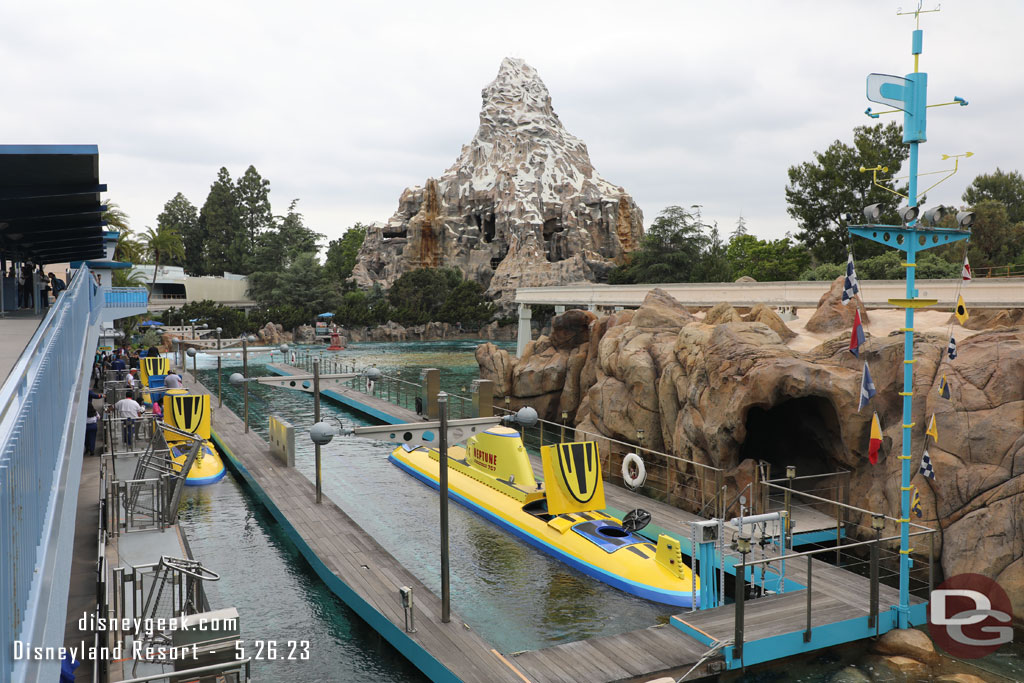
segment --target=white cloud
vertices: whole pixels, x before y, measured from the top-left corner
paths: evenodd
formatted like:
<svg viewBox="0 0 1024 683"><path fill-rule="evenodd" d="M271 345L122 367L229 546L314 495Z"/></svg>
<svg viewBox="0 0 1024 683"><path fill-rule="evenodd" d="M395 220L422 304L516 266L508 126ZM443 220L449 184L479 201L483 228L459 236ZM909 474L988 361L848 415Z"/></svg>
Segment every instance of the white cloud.
<svg viewBox="0 0 1024 683"><path fill-rule="evenodd" d="M787 168L865 123L864 75L872 71L902 74L913 69L909 42L914 19L894 16L899 3L823 2L696 3L546 2L527 0L512 4L457 2L231 2L6 3L0 10L1 130L8 143L98 143L102 178L138 228L153 224L165 201L180 191L200 206L221 165L237 176L251 163L270 181L276 213L297 197L311 227L336 238L352 222L387 219L403 188L444 172L476 130L480 90L492 79L503 56L521 56L538 69L567 128L587 143L597 170L635 195L649 222L666 204L697 204L728 233L741 211L755 234L776 237L792 229L783 194ZM1024 4L1006 0L985 3L945 2L939 14L924 15L922 70L929 71L931 102L965 96L972 106L932 109L921 171L941 168L939 153L977 152L959 175L932 193L930 199L953 204L976 173L1021 167L1016 117L1022 106L1015 32L1024 18Z"/></svg>

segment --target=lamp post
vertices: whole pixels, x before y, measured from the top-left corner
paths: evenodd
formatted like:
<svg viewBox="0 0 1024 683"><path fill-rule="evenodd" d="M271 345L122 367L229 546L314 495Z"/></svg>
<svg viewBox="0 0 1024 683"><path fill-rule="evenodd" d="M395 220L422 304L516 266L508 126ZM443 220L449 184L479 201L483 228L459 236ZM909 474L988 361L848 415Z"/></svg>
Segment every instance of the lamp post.
<svg viewBox="0 0 1024 683"><path fill-rule="evenodd" d="M565 431L566 425L568 418L568 411L561 411L561 423L560 442L563 443L565 442Z"/></svg>
<svg viewBox="0 0 1024 683"><path fill-rule="evenodd" d="M217 354L217 377L218 403L218 407L222 407L222 361L221 354ZM221 351L221 336L223 331L222 327L216 327L217 341L217 350Z"/></svg>
<svg viewBox="0 0 1024 683"><path fill-rule="evenodd" d="M195 347L189 347L186 351L187 355L192 358L193 362L193 380L198 382L197 371L197 351Z"/></svg>
<svg viewBox="0 0 1024 683"><path fill-rule="evenodd" d="M255 336L251 335L243 336L242 343L243 377L248 379L248 344L256 341ZM249 398L248 381L243 386L244 414L243 423L244 421L244 433L249 433L249 428L248 416L249 412Z"/></svg>
<svg viewBox="0 0 1024 683"><path fill-rule="evenodd" d="M447 411L447 394L441 391L437 396L439 421L392 425L383 425L336 429L326 422L317 422L309 428L309 436L315 445L327 445L335 435L356 435L402 442L407 445L432 446L436 435L439 455L439 483L441 522L442 622L450 623L449 541L448 528L448 472L447 453L449 438L460 439L466 436L465 428L471 427L475 430L501 424L519 424L525 428L536 425L539 418L536 410L530 407L523 407L517 413L500 417L481 417L449 421Z"/></svg>
<svg viewBox="0 0 1024 683"><path fill-rule="evenodd" d="M791 498L793 487L793 483L796 476L796 467L791 465L787 465L786 470L786 476L788 483L785 493L785 508L786 516L784 532L787 545L792 549L792 519Z"/></svg>
<svg viewBox="0 0 1024 683"><path fill-rule="evenodd" d="M447 438L448 424L447 413L448 394L442 391L437 395L440 427L439 428L439 477L440 511L441 577L442 605L442 623L450 623L449 545L448 502L448 458L447 453L448 447Z"/></svg>
<svg viewBox="0 0 1024 683"><path fill-rule="evenodd" d="M320 388L319 384L320 372L320 360L314 357L313 362L313 385L314 407L314 423L320 423ZM322 500L322 491L321 448L320 443L314 442L315 452L315 471L316 503L320 504Z"/></svg>

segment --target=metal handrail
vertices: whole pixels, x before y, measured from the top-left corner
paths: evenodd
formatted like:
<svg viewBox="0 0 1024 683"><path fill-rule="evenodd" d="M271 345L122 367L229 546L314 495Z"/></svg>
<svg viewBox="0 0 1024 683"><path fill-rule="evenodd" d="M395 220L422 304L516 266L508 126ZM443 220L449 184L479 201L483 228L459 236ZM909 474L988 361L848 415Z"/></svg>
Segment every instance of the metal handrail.
<svg viewBox="0 0 1024 683"><path fill-rule="evenodd" d="M251 679L250 665L251 658L244 658L246 659L204 666L185 670L153 674L146 676L123 680L121 683L145 683L158 680L167 679L176 679L198 674L219 672L241 667L245 667L245 676L244 680L247 681Z"/></svg>
<svg viewBox="0 0 1024 683"><path fill-rule="evenodd" d="M789 560L805 556L835 552L835 548L829 547L806 551L796 552L743 562L736 562L734 566L738 568L744 568L774 562ZM870 545L876 543L876 538L871 540L855 542L841 545L841 549L846 550L854 547ZM909 536L919 536L923 535L934 534L936 530L925 528L925 530L910 533ZM878 538L877 542L886 542L900 539L900 535Z"/></svg>
<svg viewBox="0 0 1024 683"><path fill-rule="evenodd" d="M890 521L900 523L899 519L844 503L824 498L795 490L789 490L793 495L799 495L808 498L812 498L818 501L837 506L872 516L880 516ZM788 490L787 487L780 486L769 481L764 481L763 485L784 491ZM911 522L908 522L911 526L931 532L936 531L929 527Z"/></svg>

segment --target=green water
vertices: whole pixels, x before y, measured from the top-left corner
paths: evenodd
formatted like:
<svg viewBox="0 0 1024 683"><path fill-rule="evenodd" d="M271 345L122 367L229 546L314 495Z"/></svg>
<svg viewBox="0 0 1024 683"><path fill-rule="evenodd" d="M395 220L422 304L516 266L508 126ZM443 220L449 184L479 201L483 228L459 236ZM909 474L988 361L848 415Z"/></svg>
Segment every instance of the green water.
<svg viewBox="0 0 1024 683"><path fill-rule="evenodd" d="M230 476L216 485L188 490L181 518L196 555L224 577L210 587L211 605L238 607L245 639L310 640L309 662L257 662L255 671L262 681L394 681L423 680L421 675L325 588L268 514ZM459 505L450 506L452 610L498 650L506 653L628 631L667 621L673 609L624 594L584 575L524 544ZM435 593L440 593L437 493L386 461L393 445L352 437L338 438L322 449L324 492ZM374 364L386 374L417 382L421 368L442 368L442 389L461 394L478 372L473 355L477 342L356 343L331 359L363 367ZM313 479L313 448L305 432L312 422L312 395L280 388L250 385L250 424L264 437L271 412L296 426L296 466L306 477ZM863 658L865 647L856 644L777 664L758 667L733 680L827 682L836 671ZM241 393L227 383L227 376L240 369L240 358L223 361L224 403L241 416ZM349 425L370 423L326 399L321 404L323 413L336 415ZM199 357L199 378L216 394L216 361ZM250 362L250 375L269 375L262 362ZM1007 658L998 655L998 672L1006 671ZM1012 680L1018 676L1002 678L974 672L989 680Z"/></svg>
<svg viewBox="0 0 1024 683"><path fill-rule="evenodd" d="M291 638L308 631L318 664L307 669L326 673L334 661L346 661L345 669L329 676L329 680L408 680L408 672L400 667L380 669L380 641L325 589L270 518L230 477L217 484L190 491L181 516L196 554L224 576L211 591L211 604L238 606L249 638ZM672 609L612 589L534 549L458 505L450 506L452 610L501 652L513 652L636 629L667 621ZM389 463L390 444L352 437L338 438L323 448L323 491L436 594L440 592L438 494ZM472 352L476 343L355 344L345 352L345 362L374 363L385 373L417 381L421 367L442 367L442 388L458 392L478 375ZM296 425L296 468L312 480L314 474L313 447L305 433L312 422L312 395L280 388L250 385L250 425L264 437L270 412ZM222 390L225 404L241 416L241 393L225 379L239 369L240 359L224 360ZM325 399L321 410L355 426L370 423ZM199 379L216 394L216 361L199 358ZM274 681L305 677L306 666L277 664ZM261 362L250 362L250 375L270 375Z"/></svg>

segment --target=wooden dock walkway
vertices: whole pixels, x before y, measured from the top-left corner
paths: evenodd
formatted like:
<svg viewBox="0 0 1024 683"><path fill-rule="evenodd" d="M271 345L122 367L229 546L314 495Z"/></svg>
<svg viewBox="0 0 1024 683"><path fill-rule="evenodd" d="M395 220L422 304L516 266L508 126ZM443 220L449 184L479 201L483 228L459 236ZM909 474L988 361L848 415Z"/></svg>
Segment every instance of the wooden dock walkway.
<svg viewBox="0 0 1024 683"><path fill-rule="evenodd" d="M213 408L216 440L236 469L276 517L326 584L424 673L435 680L538 683L642 681L664 676L680 677L696 666L689 679L710 675L721 670L846 641L871 635L866 628L870 580L817 559L789 561L786 570L786 580L806 586L808 565L813 576L812 638L801 644L806 626L807 591L802 589L745 602L744 658L733 657L735 605L675 615L668 624L520 653L499 653L453 613L450 624L440 623L441 601L325 495L321 506L314 503L314 484L293 468L287 468L270 455L268 443L252 431L245 434L241 420L226 408ZM651 527L686 541L691 538L691 522L702 518L606 482L606 506L625 512L642 506L655 517ZM336 384L321 389L326 396L393 424L424 420L413 412L357 390ZM416 633L406 633L399 589L402 585L414 588ZM898 591L880 584L880 604L883 610L898 602ZM288 365L274 364L274 371L283 375L306 372ZM881 616L880 633L891 629L892 613L887 611ZM726 571L740 556L727 550ZM192 380L185 383L194 392L209 393ZM539 458L534 458L534 470L540 471ZM786 640L786 648L779 650L779 639ZM924 602L912 597L912 606Z"/></svg>
<svg viewBox="0 0 1024 683"><path fill-rule="evenodd" d="M441 623L441 601L324 494L321 505L315 504L315 485L295 469L282 466L270 453L269 444L253 431L246 433L241 420L226 407L213 407L213 424L216 440L253 488L257 495L282 525L314 569L342 599L420 669L434 680L523 683L523 676L453 612L450 624ZM405 617L399 591L403 585L414 589L416 633L405 633ZM189 378L184 383L193 392L210 393Z"/></svg>

